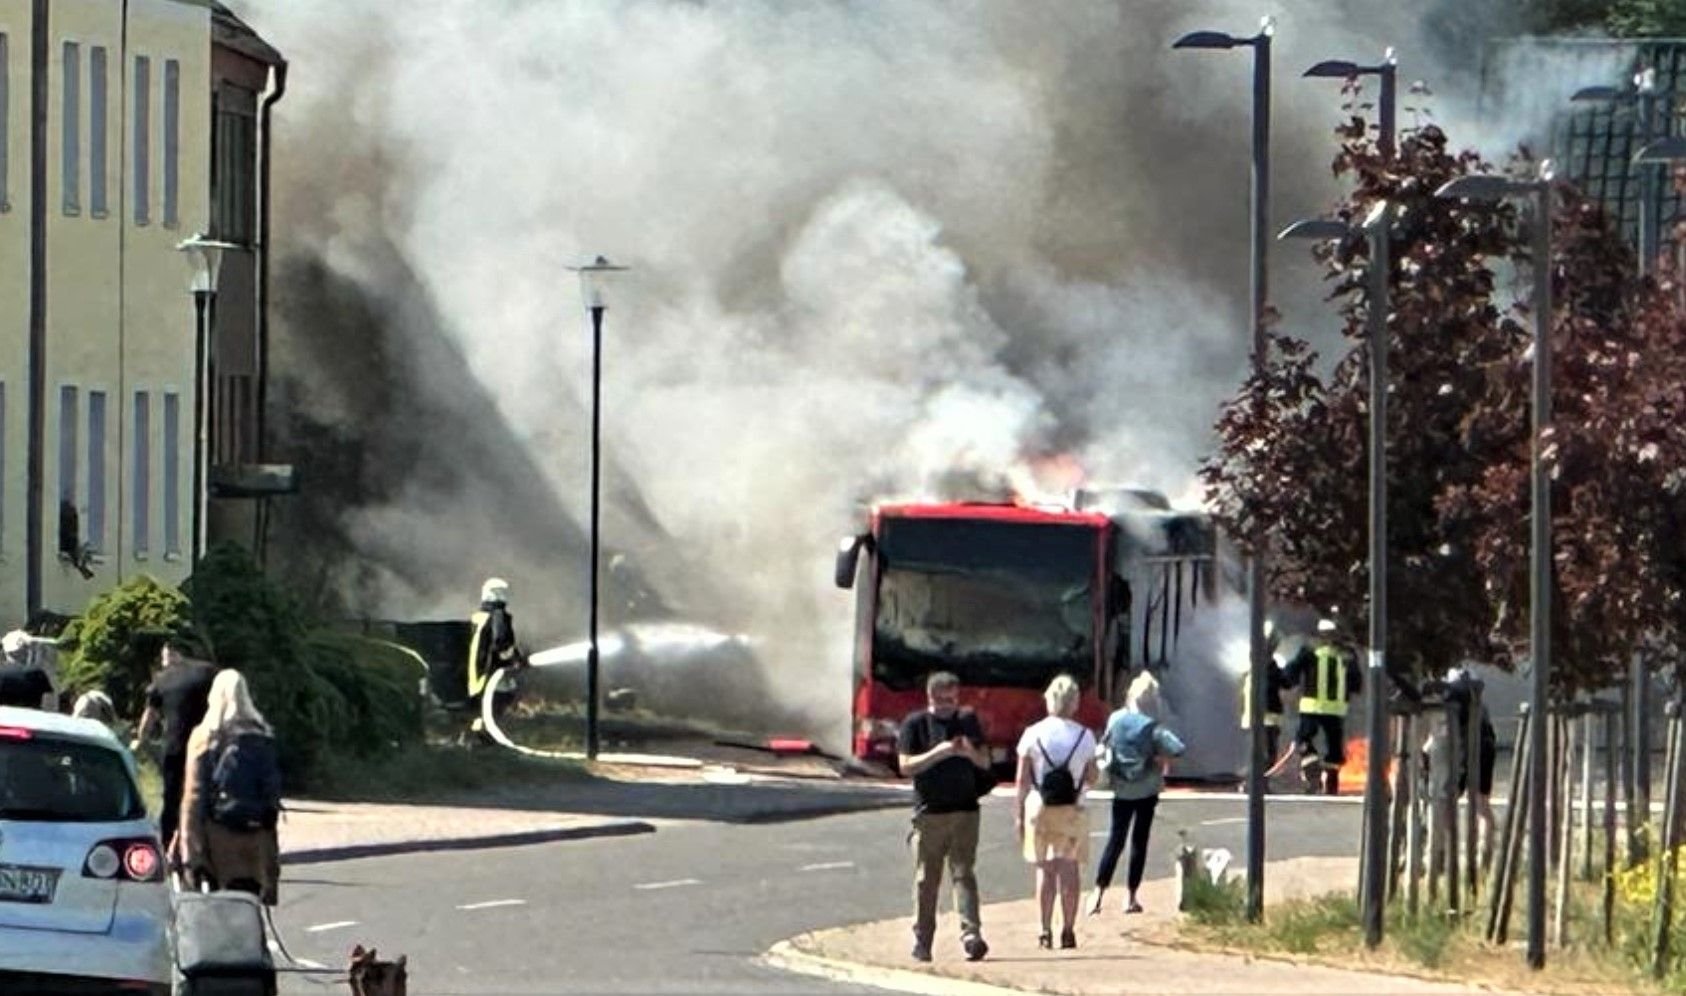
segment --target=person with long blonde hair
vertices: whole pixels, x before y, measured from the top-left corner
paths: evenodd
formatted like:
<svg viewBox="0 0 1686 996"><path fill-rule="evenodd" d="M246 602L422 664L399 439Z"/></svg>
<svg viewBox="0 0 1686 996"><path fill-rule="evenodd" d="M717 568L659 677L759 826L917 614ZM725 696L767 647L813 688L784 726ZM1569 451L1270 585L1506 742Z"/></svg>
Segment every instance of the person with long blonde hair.
<svg viewBox="0 0 1686 996"><path fill-rule="evenodd" d="M265 904L274 905L280 873L276 824L280 806L280 776L273 730L256 706L244 676L235 669L219 670L210 689L205 715L189 736L180 828L171 847L179 866L187 870L190 885L244 890L259 896Z"/></svg>

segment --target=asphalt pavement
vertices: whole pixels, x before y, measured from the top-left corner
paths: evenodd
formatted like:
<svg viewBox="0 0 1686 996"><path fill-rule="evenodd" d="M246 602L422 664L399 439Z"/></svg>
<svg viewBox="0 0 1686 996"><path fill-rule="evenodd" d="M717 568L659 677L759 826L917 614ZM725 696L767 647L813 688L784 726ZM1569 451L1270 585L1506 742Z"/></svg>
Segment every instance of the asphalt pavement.
<svg viewBox="0 0 1686 996"><path fill-rule="evenodd" d="M408 955L411 994L708 993L871 992L864 989L779 972L757 961L774 943L805 931L908 914L911 868L905 845L909 813L891 809L772 824L662 822L653 834L465 851L381 857L287 867L277 923L294 955L332 968L343 966L353 944L376 947L383 956ZM1244 861L1245 822L1239 796L1165 797L1156 823L1149 877L1168 877L1181 829L1201 846L1231 848L1238 868ZM1272 800L1269 836L1272 857L1353 854L1361 815L1351 800ZM978 868L986 901L1029 897L1032 874L1017 855L1007 798L987 802ZM283 993L343 992L335 977L291 975L283 978ZM1104 802L1097 804L1093 858L1097 856L1106 819Z"/></svg>

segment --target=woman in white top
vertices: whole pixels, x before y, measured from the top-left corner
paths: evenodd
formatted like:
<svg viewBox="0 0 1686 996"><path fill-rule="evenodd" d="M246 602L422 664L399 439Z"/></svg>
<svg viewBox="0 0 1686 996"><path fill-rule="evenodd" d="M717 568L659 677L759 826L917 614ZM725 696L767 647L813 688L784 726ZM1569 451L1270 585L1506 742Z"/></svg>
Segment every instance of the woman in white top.
<svg viewBox="0 0 1686 996"><path fill-rule="evenodd" d="M1027 862L1036 866L1036 881L1041 917L1040 947L1052 948L1051 920L1056 893L1060 900L1064 925L1059 942L1062 949L1076 948L1075 929L1079 900L1080 865L1086 860L1089 835L1087 817L1082 805L1084 792L1097 780L1095 735L1073 719L1080 699L1080 687L1069 675L1060 675L1051 682L1044 694L1049 716L1028 728L1018 744L1017 799L1014 824Z"/></svg>

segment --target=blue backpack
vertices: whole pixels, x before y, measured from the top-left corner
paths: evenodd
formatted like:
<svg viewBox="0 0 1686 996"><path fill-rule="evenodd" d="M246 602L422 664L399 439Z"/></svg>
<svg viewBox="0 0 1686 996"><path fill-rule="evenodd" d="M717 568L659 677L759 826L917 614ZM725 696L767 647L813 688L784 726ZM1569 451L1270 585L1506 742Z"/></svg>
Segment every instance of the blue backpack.
<svg viewBox="0 0 1686 996"><path fill-rule="evenodd" d="M206 784L209 808L208 816L214 822L231 830L248 831L275 828L281 808L281 775L277 748L273 735L258 726L238 725L219 731L207 753L209 768Z"/></svg>
<svg viewBox="0 0 1686 996"><path fill-rule="evenodd" d="M1110 775L1118 781L1135 782L1145 778L1152 772L1152 763L1157 753L1157 747L1154 734L1157 726L1156 720L1147 719L1123 737L1123 742L1110 744L1111 753L1108 769Z"/></svg>

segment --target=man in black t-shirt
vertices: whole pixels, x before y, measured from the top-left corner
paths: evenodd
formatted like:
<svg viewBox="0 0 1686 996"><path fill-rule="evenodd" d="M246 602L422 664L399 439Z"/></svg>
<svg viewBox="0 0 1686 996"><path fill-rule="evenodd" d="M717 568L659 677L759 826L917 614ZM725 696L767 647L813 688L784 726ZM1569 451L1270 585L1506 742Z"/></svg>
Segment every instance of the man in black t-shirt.
<svg viewBox="0 0 1686 996"><path fill-rule="evenodd" d="M159 820L161 837L168 851L178 824L188 737L204 716L210 688L218 669L215 665L186 657L183 645L167 643L160 655L162 665L146 692L146 705L130 749L137 752L158 723L162 721L162 775L164 796Z"/></svg>
<svg viewBox="0 0 1686 996"><path fill-rule="evenodd" d="M979 833L979 777L989 766L983 732L974 712L959 709L959 680L952 674L940 671L927 678L927 709L912 712L903 722L898 736L898 754L901 773L914 779L915 811L909 840L915 859L915 907L913 959L929 962L944 861L948 864L957 912L961 920L962 946L968 960L981 960L989 950L981 935L979 894L974 872Z"/></svg>
<svg viewBox="0 0 1686 996"><path fill-rule="evenodd" d="M25 668L6 663L0 665L0 706L10 706L33 709L44 709L48 699L54 695L52 684L45 672L37 668Z"/></svg>

